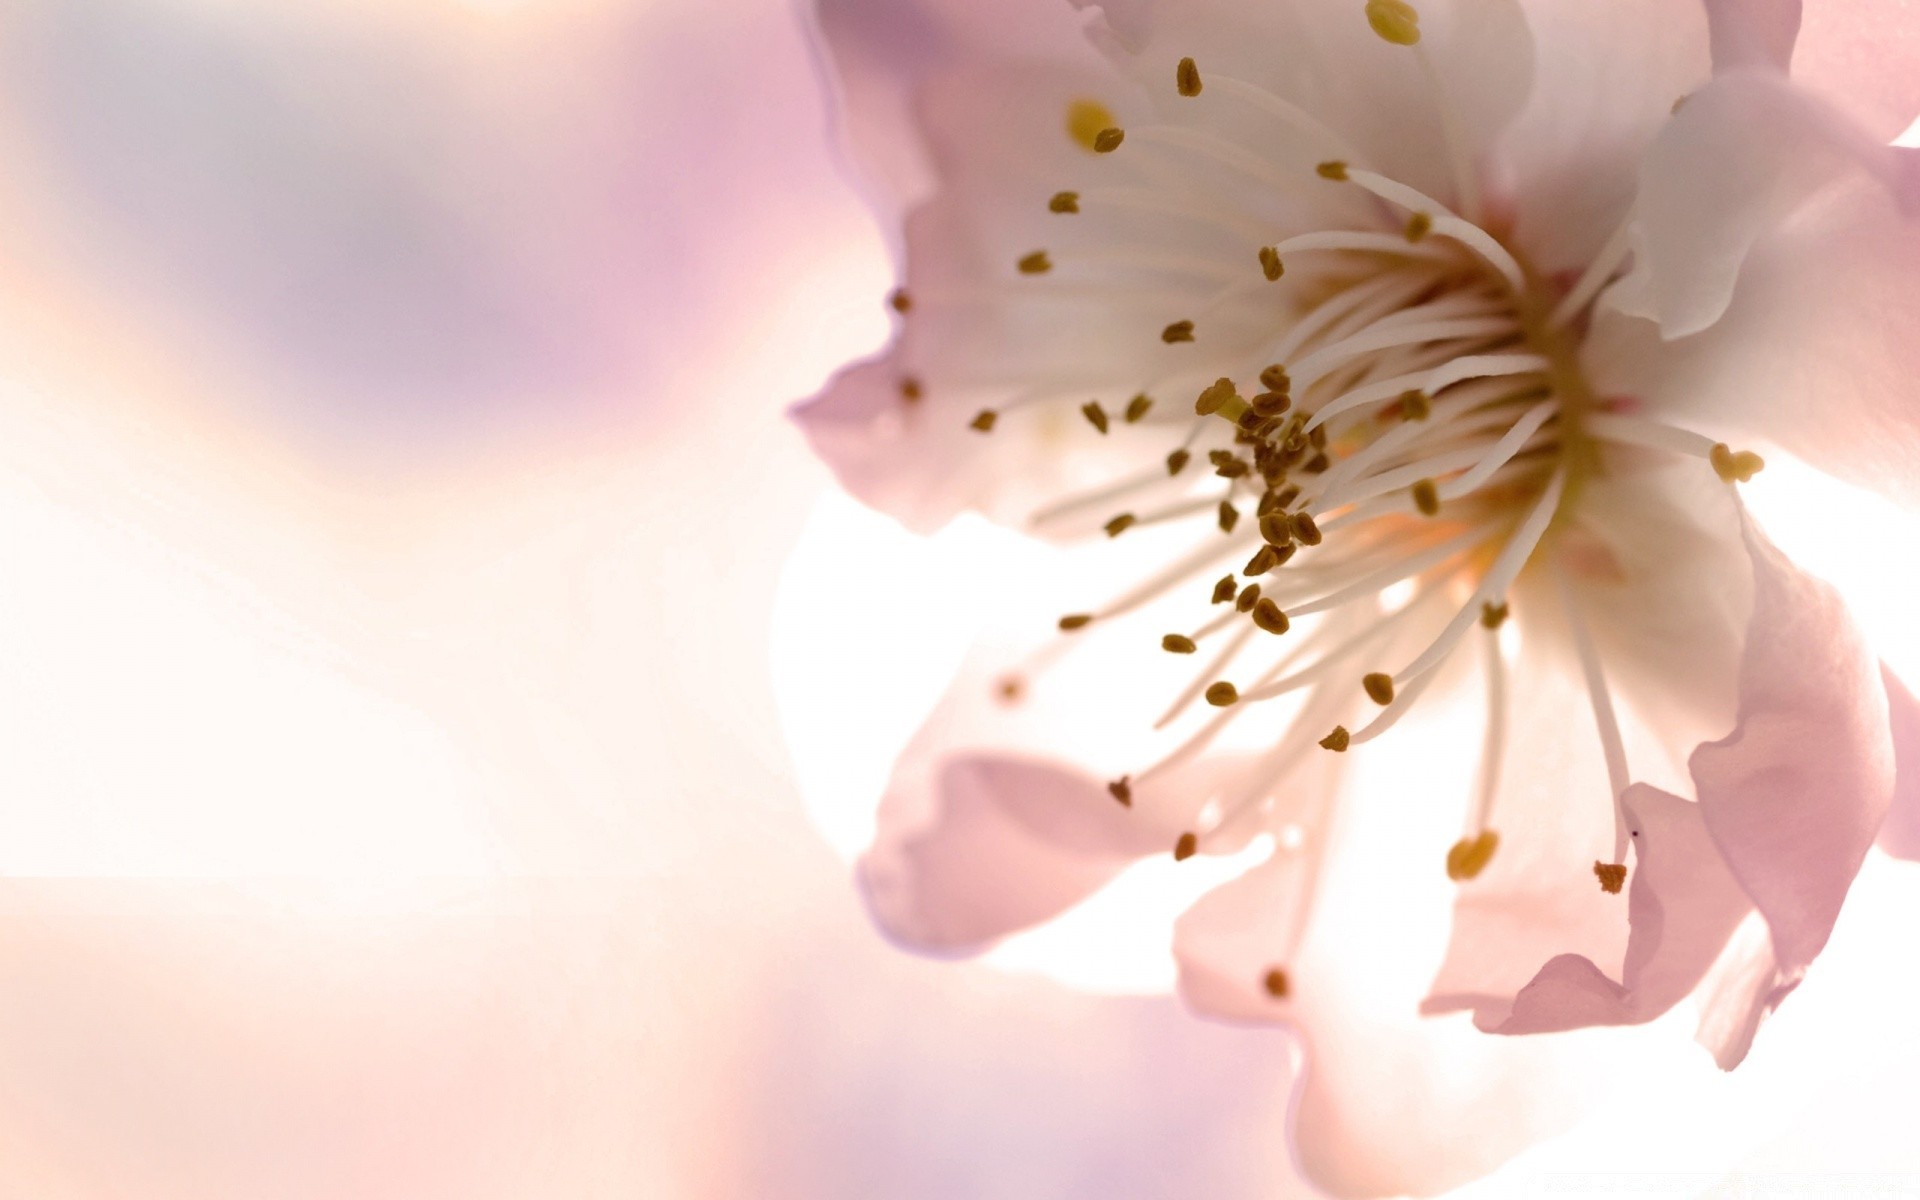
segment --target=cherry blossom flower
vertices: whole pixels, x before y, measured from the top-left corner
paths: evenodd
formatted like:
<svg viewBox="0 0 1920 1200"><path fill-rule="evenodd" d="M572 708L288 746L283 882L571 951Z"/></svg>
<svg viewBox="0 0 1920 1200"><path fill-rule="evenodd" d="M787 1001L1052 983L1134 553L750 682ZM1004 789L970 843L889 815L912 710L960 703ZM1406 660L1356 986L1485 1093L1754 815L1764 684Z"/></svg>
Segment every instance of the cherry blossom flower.
<svg viewBox="0 0 1920 1200"><path fill-rule="evenodd" d="M1304 1165L1333 1191L1375 1194L1434 1182L1355 1151L1397 1117L1380 1084L1430 1104L1486 1095L1416 1029L1387 1026L1349 984L1356 926L1402 921L1441 886L1452 893L1447 949L1403 1015L1468 1013L1483 1037L1645 1023L1696 996L1702 1042L1730 1069L1816 957L1875 838L1900 855L1915 850L1914 701L1880 666L1834 591L1787 562L1743 509L1738 490L1778 451L1907 500L1920 499L1919 329L1920 164L1886 142L1920 110L1920 33L1898 26L1894 5L1715 0L1586 6L1545 0L1131 0L899 5L820 0L819 11L857 159L904 230L897 338L883 356L847 369L797 417L849 492L924 532L970 510L1060 543L1090 583L1130 561L1135 579L1054 618L1058 631L1017 653L983 650L898 761L860 877L876 919L901 942L941 953L974 951L1066 910L1143 856L1266 855L1188 910L1174 939L1182 993L1203 1014L1300 1027L1312 1061L1295 1120ZM1412 793L1367 796L1340 778L1361 755L1392 755L1403 717L1477 704L1480 733L1460 764L1434 763ZM1363 833L1383 820L1432 840L1422 871L1383 861Z"/></svg>

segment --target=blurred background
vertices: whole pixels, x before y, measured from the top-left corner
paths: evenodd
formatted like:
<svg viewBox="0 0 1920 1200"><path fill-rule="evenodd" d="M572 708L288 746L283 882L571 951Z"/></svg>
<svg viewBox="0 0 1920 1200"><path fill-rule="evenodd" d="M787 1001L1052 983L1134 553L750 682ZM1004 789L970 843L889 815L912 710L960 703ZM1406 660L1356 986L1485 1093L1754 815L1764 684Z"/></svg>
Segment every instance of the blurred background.
<svg viewBox="0 0 1920 1200"><path fill-rule="evenodd" d="M913 549L846 510L781 414L839 364L879 345L890 270L881 239L837 167L805 28L788 0L0 0L0 876L0 1196L49 1199L1299 1196L1283 1138L1294 1051L1285 1035L1199 1024L1149 986L1067 989L1027 965L927 963L887 948L858 911L838 825L797 785L770 658L776 626L803 640L832 563L857 594ZM1693 1196L1780 1180L1836 1186L1909 1180L1914 971L1898 918L1920 895L1904 875L1870 872L1826 959L1734 1084L1704 1069L1664 1103L1626 1092L1595 1122L1474 1190L1477 1195L1537 1195L1544 1185ZM1790 476L1776 496L1781 540L1861 596L1863 619L1897 641L1909 624L1906 582L1876 554L1895 517L1819 481ZM1793 520L1809 497L1861 514L1843 537ZM1675 1129L1674 1105L1716 1114Z"/></svg>

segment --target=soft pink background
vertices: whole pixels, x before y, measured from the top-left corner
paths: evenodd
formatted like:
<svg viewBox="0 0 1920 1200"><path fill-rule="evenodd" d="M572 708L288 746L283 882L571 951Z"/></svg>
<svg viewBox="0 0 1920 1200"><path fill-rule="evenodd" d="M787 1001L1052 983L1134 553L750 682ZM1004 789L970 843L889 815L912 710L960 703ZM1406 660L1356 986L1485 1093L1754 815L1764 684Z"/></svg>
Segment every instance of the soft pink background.
<svg viewBox="0 0 1920 1200"><path fill-rule="evenodd" d="M1165 998L1084 996L1028 972L915 960L882 944L858 910L845 868L796 791L767 663L780 570L826 481L779 413L882 336L883 243L829 154L825 110L798 17L782 0L12 0L0 14L0 877L0 1197L350 1198L1286 1196L1287 1038L1194 1023ZM1716 1133L1652 1140L1675 1121L1627 1100L1593 1133L1484 1186L1483 1194L1536 1195L1543 1179L1637 1179L1655 1194L1695 1194L1738 1167L1789 1180L1917 1168L1895 1122L1917 1052L1902 1023L1916 982L1881 922L1842 924L1828 977L1797 996L1799 1030L1737 1086L1709 1075L1681 1099L1734 1114ZM1816 527L1800 539L1866 588L1863 617L1882 632L1910 625L1904 582ZM1881 913L1911 912L1916 889L1899 879L1867 886Z"/></svg>

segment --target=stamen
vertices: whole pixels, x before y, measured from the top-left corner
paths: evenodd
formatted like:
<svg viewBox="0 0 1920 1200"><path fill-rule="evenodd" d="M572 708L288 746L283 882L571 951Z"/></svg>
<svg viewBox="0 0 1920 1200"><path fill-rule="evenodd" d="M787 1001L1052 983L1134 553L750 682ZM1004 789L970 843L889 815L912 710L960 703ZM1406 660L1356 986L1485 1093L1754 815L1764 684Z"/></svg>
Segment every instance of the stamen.
<svg viewBox="0 0 1920 1200"><path fill-rule="evenodd" d="M1341 159L1354 159L1359 157L1347 141L1322 122L1302 109L1265 88L1240 79L1215 73L1209 80L1215 87L1269 114L1315 142Z"/></svg>
<svg viewBox="0 0 1920 1200"><path fill-rule="evenodd" d="M1121 513L1109 520L1103 527L1110 538L1116 538L1127 529L1137 523L1138 518L1133 513Z"/></svg>
<svg viewBox="0 0 1920 1200"><path fill-rule="evenodd" d="M1163 637L1161 645L1164 650L1170 653L1183 654L1192 654L1197 652L1197 643L1191 638L1178 634L1168 634Z"/></svg>
<svg viewBox="0 0 1920 1200"><path fill-rule="evenodd" d="M1350 747L1352 738L1348 730L1342 725L1336 725L1332 731L1318 743L1324 748L1336 752L1344 752Z"/></svg>
<svg viewBox="0 0 1920 1200"><path fill-rule="evenodd" d="M1123 775L1119 779L1112 781L1107 785L1109 792L1118 803L1125 807L1132 807L1131 777Z"/></svg>
<svg viewBox="0 0 1920 1200"><path fill-rule="evenodd" d="M1081 613L1062 616L1058 622L1058 629L1069 632L1084 628L1094 620L1093 615Z"/></svg>
<svg viewBox="0 0 1920 1200"><path fill-rule="evenodd" d="M1573 287L1555 308L1549 318L1549 326L1557 328L1566 324L1583 311L1588 303L1615 277L1616 272L1633 250L1632 238L1634 222L1631 217L1619 226Z"/></svg>
<svg viewBox="0 0 1920 1200"><path fill-rule="evenodd" d="M1168 476L1177 476L1191 460L1191 453L1185 449L1177 449L1169 454L1166 462Z"/></svg>
<svg viewBox="0 0 1920 1200"><path fill-rule="evenodd" d="M1081 99L1071 103L1067 108L1066 126L1069 136L1086 150L1097 151L1099 138L1102 133L1115 125L1115 119L1111 111L1098 101Z"/></svg>
<svg viewBox="0 0 1920 1200"><path fill-rule="evenodd" d="M1417 244L1427 237L1433 229L1433 219L1430 214L1423 212L1415 212L1409 218L1405 228L1404 236L1407 242Z"/></svg>
<svg viewBox="0 0 1920 1200"><path fill-rule="evenodd" d="M1448 877L1455 882L1472 881L1481 873L1492 858L1499 844L1499 835L1491 830L1485 830L1470 838L1463 838L1452 847L1447 855L1446 866Z"/></svg>
<svg viewBox="0 0 1920 1200"><path fill-rule="evenodd" d="M1238 403L1244 404L1232 380L1222 376L1213 384L1202 390L1195 402L1195 411L1197 415L1206 416L1221 412Z"/></svg>
<svg viewBox="0 0 1920 1200"><path fill-rule="evenodd" d="M1316 173L1322 178L1330 181L1345 182L1349 177L1349 166L1345 161L1335 160L1322 162L1316 166Z"/></svg>
<svg viewBox="0 0 1920 1200"><path fill-rule="evenodd" d="M1191 56L1180 60L1176 72L1176 82L1178 93L1184 97L1196 97L1201 94L1203 83L1195 61Z"/></svg>
<svg viewBox="0 0 1920 1200"><path fill-rule="evenodd" d="M1152 407L1153 403L1152 399L1144 394L1138 394L1131 399L1123 415L1123 419L1130 424L1137 424L1148 414Z"/></svg>
<svg viewBox="0 0 1920 1200"><path fill-rule="evenodd" d="M1747 482L1764 467L1764 460L1758 455L1750 451L1734 451L1724 443L1715 443L1710 452L1710 463L1722 481L1730 484Z"/></svg>
<svg viewBox="0 0 1920 1200"><path fill-rule="evenodd" d="M1559 411L1559 401L1549 400L1532 408L1488 451L1484 457L1464 474L1448 483L1438 494L1439 498L1451 501L1469 495L1487 481L1494 473L1511 460L1545 423Z"/></svg>
<svg viewBox="0 0 1920 1200"><path fill-rule="evenodd" d="M1076 214L1080 212L1079 201L1079 193L1072 191L1062 191L1053 195L1049 202L1049 211L1056 214Z"/></svg>
<svg viewBox="0 0 1920 1200"><path fill-rule="evenodd" d="M1384 673L1374 672L1363 676L1363 686L1368 695L1375 703L1384 707L1393 703L1395 693L1393 677Z"/></svg>
<svg viewBox="0 0 1920 1200"><path fill-rule="evenodd" d="M1487 709L1477 790L1469 831L1476 834L1485 833L1493 804L1498 793L1504 762L1504 750L1507 727L1507 697L1505 661L1497 631L1499 622L1488 625L1482 616L1487 635L1483 638Z"/></svg>
<svg viewBox="0 0 1920 1200"><path fill-rule="evenodd" d="M1231 574L1219 580L1215 585L1210 603L1216 605L1233 601L1237 596L1239 588L1237 579Z"/></svg>
<svg viewBox="0 0 1920 1200"><path fill-rule="evenodd" d="M1431 645L1408 666L1395 674L1396 679L1407 681L1423 675L1449 654L1466 628L1480 615L1480 605L1496 596L1504 595L1541 540L1558 506L1565 487L1566 473L1564 467L1554 473L1539 499L1491 567L1472 597Z"/></svg>
<svg viewBox="0 0 1920 1200"><path fill-rule="evenodd" d="M1223 500L1218 504L1218 524L1222 533L1231 534L1239 519L1239 511L1229 501Z"/></svg>
<svg viewBox="0 0 1920 1200"><path fill-rule="evenodd" d="M1048 252L1039 249L1024 256L1018 260L1017 267L1021 274L1034 275L1047 273L1053 268Z"/></svg>
<svg viewBox="0 0 1920 1200"><path fill-rule="evenodd" d="M1171 323L1161 332L1161 340L1167 344L1190 343L1194 341L1194 322L1190 320L1182 320Z"/></svg>
<svg viewBox="0 0 1920 1200"><path fill-rule="evenodd" d="M1482 626L1489 630L1497 630L1506 620L1510 614L1510 605L1504 601L1499 603L1487 602L1482 605L1481 620Z"/></svg>
<svg viewBox="0 0 1920 1200"><path fill-rule="evenodd" d="M1387 254L1443 261L1451 257L1444 249L1426 245L1416 245L1411 239L1384 233L1361 231L1321 231L1290 237L1271 247L1276 260L1284 261L1284 256L1313 251L1338 251ZM1262 250L1262 262L1266 262L1266 250ZM1278 279L1277 275L1268 274L1270 279Z"/></svg>
<svg viewBox="0 0 1920 1200"><path fill-rule="evenodd" d="M916 376L906 376L899 381L898 390L903 400L910 404L915 403L922 399L924 395L924 388L922 383Z"/></svg>
<svg viewBox="0 0 1920 1200"><path fill-rule="evenodd" d="M1238 699L1237 691L1231 682L1221 681L1211 685L1206 689L1205 696L1208 703L1216 707L1227 707L1233 705Z"/></svg>
<svg viewBox="0 0 1920 1200"><path fill-rule="evenodd" d="M1255 630L1250 624L1240 628L1234 636L1179 694L1155 723L1154 730L1163 729L1179 717L1194 700L1204 694L1210 703L1214 703L1215 688L1223 685L1216 683L1210 686L1208 680L1215 680L1251 638ZM1233 612L1223 614L1223 619L1232 620ZM1226 689L1232 689L1233 685L1225 684ZM1235 700L1227 700L1226 704L1232 704ZM1235 690L1234 699L1238 698Z"/></svg>
<svg viewBox="0 0 1920 1200"><path fill-rule="evenodd" d="M970 427L981 433L990 433L994 429L998 415L993 409L983 409L970 421Z"/></svg>
<svg viewBox="0 0 1920 1200"><path fill-rule="evenodd" d="M1262 986L1269 997L1275 1000L1284 1000L1290 995L1290 983L1287 973L1282 969L1276 967L1268 970L1263 977Z"/></svg>
<svg viewBox="0 0 1920 1200"><path fill-rule="evenodd" d="M1554 573L1565 613L1587 685L1605 760L1616 824L1613 863L1624 864L1630 835L1622 799L1631 781L1622 737L1600 660L1579 610L1576 599L1564 576L1556 569ZM1602 885L1610 892L1617 892L1626 867L1618 866L1619 877L1608 887L1609 875L1601 874Z"/></svg>
<svg viewBox="0 0 1920 1200"><path fill-rule="evenodd" d="M1437 516L1440 510L1440 499L1436 483L1431 478L1423 478L1415 483L1410 490L1416 507L1422 514L1430 517Z"/></svg>
<svg viewBox="0 0 1920 1200"><path fill-rule="evenodd" d="M1419 18L1417 11L1405 0L1368 0L1365 10L1369 24L1378 36L1392 44L1411 47L1420 41Z"/></svg>
<svg viewBox="0 0 1920 1200"><path fill-rule="evenodd" d="M1353 182L1389 202L1416 213L1423 212L1431 215L1431 232L1449 237L1472 250L1498 272L1516 295L1527 291L1524 272L1509 252L1486 231L1420 191L1371 171L1351 170L1347 173Z"/></svg>
<svg viewBox="0 0 1920 1200"><path fill-rule="evenodd" d="M1284 264L1276 247L1266 246L1261 248L1258 255L1264 276L1270 282L1278 281L1284 274Z"/></svg>
<svg viewBox="0 0 1920 1200"><path fill-rule="evenodd" d="M1263 630L1274 635L1286 634L1290 627L1289 618L1272 599L1260 599L1253 607L1251 615L1253 622Z"/></svg>
<svg viewBox="0 0 1920 1200"><path fill-rule="evenodd" d="M1609 894L1620 894L1626 879L1628 869L1624 863L1607 864L1596 860L1593 866L1593 871L1600 883L1602 890Z"/></svg>
<svg viewBox="0 0 1920 1200"><path fill-rule="evenodd" d="M1197 852L1197 836L1191 832L1183 832L1178 839L1172 854L1176 862L1183 861L1194 856Z"/></svg>
<svg viewBox="0 0 1920 1200"><path fill-rule="evenodd" d="M889 294L888 305L898 314L905 315L912 310L912 301L909 293L903 288L898 288Z"/></svg>
<svg viewBox="0 0 1920 1200"><path fill-rule="evenodd" d="M1125 133L1123 129L1116 127L1109 127L1096 135L1094 139L1093 148L1097 153L1108 154L1118 149L1125 139Z"/></svg>

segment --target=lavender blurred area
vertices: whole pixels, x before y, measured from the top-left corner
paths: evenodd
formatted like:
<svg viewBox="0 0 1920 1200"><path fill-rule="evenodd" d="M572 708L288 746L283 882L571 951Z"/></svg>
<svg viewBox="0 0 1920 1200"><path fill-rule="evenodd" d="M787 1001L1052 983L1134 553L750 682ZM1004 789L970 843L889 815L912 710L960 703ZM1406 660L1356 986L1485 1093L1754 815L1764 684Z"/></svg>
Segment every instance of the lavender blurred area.
<svg viewBox="0 0 1920 1200"><path fill-rule="evenodd" d="M0 16L0 659L0 1195L52 1200L1266 1196L1294 1195L1283 1136L1292 1049L1284 1036L1200 1025L1160 999L1081 996L1031 976L916 960L881 944L795 793L767 677L768 628L780 566L825 478L779 415L838 363L878 343L889 270L869 218L837 173L800 17L777 0L7 0Z"/></svg>

